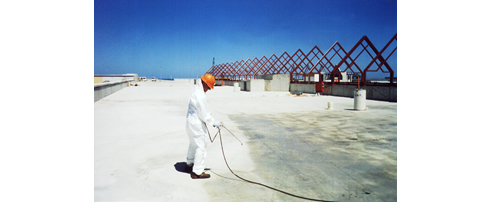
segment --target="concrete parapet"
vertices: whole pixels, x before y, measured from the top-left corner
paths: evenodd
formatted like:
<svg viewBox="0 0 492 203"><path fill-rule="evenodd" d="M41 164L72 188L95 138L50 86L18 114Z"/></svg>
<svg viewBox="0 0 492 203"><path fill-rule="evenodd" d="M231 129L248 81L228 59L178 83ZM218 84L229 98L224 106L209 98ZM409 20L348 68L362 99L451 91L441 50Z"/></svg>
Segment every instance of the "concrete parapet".
<svg viewBox="0 0 492 203"><path fill-rule="evenodd" d="M289 91L290 78L290 74L278 74L274 75L258 75L256 79L252 79L237 81L224 80L218 79L215 81L215 85L232 86L236 83L238 83L238 86L241 90L246 91L258 92L261 91Z"/></svg>
<svg viewBox="0 0 492 203"><path fill-rule="evenodd" d="M290 78L290 74L277 74L273 75L258 75L257 78L265 80L265 91L289 91Z"/></svg>
<svg viewBox="0 0 492 203"><path fill-rule="evenodd" d="M290 92L295 92L312 93L316 93L316 91L315 84L301 84L291 83L290 86Z"/></svg>
<svg viewBox="0 0 492 203"><path fill-rule="evenodd" d="M244 82L242 81L238 81L226 80L216 79L215 83L213 83L217 86L234 86L234 83L240 82Z"/></svg>
<svg viewBox="0 0 492 203"><path fill-rule="evenodd" d="M265 91L265 80L261 79L253 79L245 81L246 88L245 86L245 91L256 92L261 92Z"/></svg>
<svg viewBox="0 0 492 203"><path fill-rule="evenodd" d="M265 91L272 91L272 87L271 86L272 80L264 80L265 82Z"/></svg>
<svg viewBox="0 0 492 203"><path fill-rule="evenodd" d="M234 92L238 92L242 89L239 87L239 83L237 82L236 82L234 84Z"/></svg>
<svg viewBox="0 0 492 203"><path fill-rule="evenodd" d="M336 85L331 87L333 88L331 89L333 97L334 96L341 96L353 98L354 96L354 90L358 89L357 88L357 86L340 85ZM366 98L368 98L367 96Z"/></svg>
<svg viewBox="0 0 492 203"><path fill-rule="evenodd" d="M397 100L397 96L396 91L397 93L397 88L395 87L390 87L372 86L368 86L364 88L366 89L368 94L367 97L368 98L376 100L380 100L387 101L396 102Z"/></svg>
<svg viewBox="0 0 492 203"><path fill-rule="evenodd" d="M392 102L397 102L397 88L395 87L391 87L389 91L389 101Z"/></svg>
<svg viewBox="0 0 492 203"><path fill-rule="evenodd" d="M385 86L366 86L360 88L366 90L366 99L384 101L397 102L397 87ZM325 85L324 89L323 94L328 95L348 97L352 98L354 97L353 93L358 87L354 85ZM310 93L312 92L303 91L306 93ZM292 88L292 83L291 86Z"/></svg>
<svg viewBox="0 0 492 203"><path fill-rule="evenodd" d="M114 82L102 83L94 84L94 102L95 102L119 90L123 88L128 86L129 82L130 81L120 81L118 82Z"/></svg>
<svg viewBox="0 0 492 203"><path fill-rule="evenodd" d="M94 75L94 83L96 84L110 82L117 82L130 81L137 82L138 80L138 75L136 74L121 74L119 75Z"/></svg>

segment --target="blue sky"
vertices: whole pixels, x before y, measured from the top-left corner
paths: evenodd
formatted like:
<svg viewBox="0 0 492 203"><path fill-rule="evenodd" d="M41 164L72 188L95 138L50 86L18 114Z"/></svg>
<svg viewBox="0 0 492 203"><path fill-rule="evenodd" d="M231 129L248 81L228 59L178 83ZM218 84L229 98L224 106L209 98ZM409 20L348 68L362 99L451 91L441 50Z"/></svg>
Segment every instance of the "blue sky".
<svg viewBox="0 0 492 203"><path fill-rule="evenodd" d="M254 0L239 1L207 0L137 1L123 0L119 1L98 0L94 2L94 74L113 74L136 73L140 76L169 78L172 74L173 78L193 78L206 72L212 65L213 57L216 64L271 56L273 54L279 56L286 51L291 55L299 49L307 53L316 45L325 53L337 40L348 52L362 36L366 35L380 51L397 32L397 2L389 0L277 0L258 1ZM390 64L396 74L396 52ZM389 73L380 76L389 78Z"/></svg>

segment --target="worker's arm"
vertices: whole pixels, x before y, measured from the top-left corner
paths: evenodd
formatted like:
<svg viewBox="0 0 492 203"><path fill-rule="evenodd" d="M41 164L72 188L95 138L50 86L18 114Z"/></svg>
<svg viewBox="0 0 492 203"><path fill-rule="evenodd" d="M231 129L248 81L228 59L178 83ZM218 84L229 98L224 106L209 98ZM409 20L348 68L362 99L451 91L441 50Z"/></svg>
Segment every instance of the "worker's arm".
<svg viewBox="0 0 492 203"><path fill-rule="evenodd" d="M215 120L212 116L210 112L208 111L208 107L206 104L206 99L205 97L197 96L195 95L196 109L198 117L204 122L209 125L213 125L216 121Z"/></svg>

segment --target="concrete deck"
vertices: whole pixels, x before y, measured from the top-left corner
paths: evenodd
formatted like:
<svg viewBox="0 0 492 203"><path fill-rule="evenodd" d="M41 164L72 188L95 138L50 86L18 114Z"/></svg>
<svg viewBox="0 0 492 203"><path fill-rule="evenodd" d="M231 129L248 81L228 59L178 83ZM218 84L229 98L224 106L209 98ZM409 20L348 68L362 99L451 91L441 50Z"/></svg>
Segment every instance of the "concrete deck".
<svg viewBox="0 0 492 203"><path fill-rule="evenodd" d="M333 96L293 96L286 92L234 92L232 87L217 87L207 93L209 107L214 117L219 120L242 141L242 145L226 131L222 131L224 148L229 165L236 173L244 178L261 183L298 195L316 199L339 201L397 201L397 103L366 100L368 111L353 111L353 99ZM289 196L260 186L241 181L229 172L223 160L219 138L208 144L207 167L212 178L204 180L192 180L189 174L180 171L185 161L189 141L185 129L185 120L188 104L188 97L193 86L192 82L183 81L139 82L139 86L127 87L94 103L94 201L229 201L265 202L276 201L308 201ZM327 110L327 102L334 102L334 109ZM212 136L218 131L210 128Z"/></svg>

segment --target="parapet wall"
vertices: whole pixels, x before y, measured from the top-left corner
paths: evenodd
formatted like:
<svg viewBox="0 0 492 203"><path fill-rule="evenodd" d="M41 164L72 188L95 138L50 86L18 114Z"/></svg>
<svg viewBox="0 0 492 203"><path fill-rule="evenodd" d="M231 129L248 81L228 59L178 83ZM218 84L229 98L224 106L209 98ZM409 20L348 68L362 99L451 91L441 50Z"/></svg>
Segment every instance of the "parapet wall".
<svg viewBox="0 0 492 203"><path fill-rule="evenodd" d="M118 75L94 75L94 84L110 82L114 82L131 81L138 82L138 75L136 74L120 74Z"/></svg>
<svg viewBox="0 0 492 203"><path fill-rule="evenodd" d="M250 80L246 80L246 84L245 91L256 92L264 92L265 90L265 80L261 79L252 79Z"/></svg>
<svg viewBox="0 0 492 203"><path fill-rule="evenodd" d="M302 84L290 83L290 87L289 91L292 92L312 93L316 93L315 85L314 83L308 84Z"/></svg>
<svg viewBox="0 0 492 203"><path fill-rule="evenodd" d="M290 78L290 74L278 74L274 75L258 75L257 78L259 79L263 79L265 82L265 91L289 91Z"/></svg>
<svg viewBox="0 0 492 203"><path fill-rule="evenodd" d="M129 81L120 81L118 82L111 82L94 84L94 102L95 102L111 94L128 86L129 85Z"/></svg>
<svg viewBox="0 0 492 203"><path fill-rule="evenodd" d="M258 75L258 79L254 79L237 81L228 81L216 80L216 85L221 85L232 86L237 82L242 91L249 91L253 92L262 91L284 91L308 93L316 94L316 83L304 84L290 83L290 74L278 74L276 75ZM397 102L397 86L366 86L360 88L366 90L366 99L375 100L394 102ZM330 84L325 84L321 93L321 94L328 95L348 97L353 98L354 96L354 90L357 89L357 85L343 84L332 85Z"/></svg>
<svg viewBox="0 0 492 203"><path fill-rule="evenodd" d="M214 84L217 85L234 86L234 83L238 83L239 88L243 91L259 92L264 91L289 91L290 78L290 74L277 74L275 75L258 75L256 79L252 79L236 81L230 81L217 79Z"/></svg>
<svg viewBox="0 0 492 203"><path fill-rule="evenodd" d="M366 90L366 99L384 101L397 102L397 87L387 86L366 86L360 88ZM336 85L332 86L331 84L327 85L325 84L322 94L327 95L340 96L354 98L354 92L357 88L357 85ZM290 92L316 93L315 85L314 83L310 84L302 84L290 83Z"/></svg>
<svg viewBox="0 0 492 203"><path fill-rule="evenodd" d="M393 102L397 102L397 87L387 86L366 86L360 88L366 90L366 99L385 101ZM325 85L323 89L323 94L337 96L351 97L352 99L354 96L354 90L358 89L356 85Z"/></svg>

